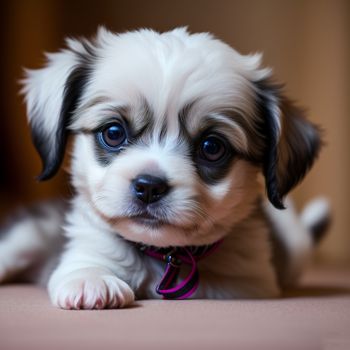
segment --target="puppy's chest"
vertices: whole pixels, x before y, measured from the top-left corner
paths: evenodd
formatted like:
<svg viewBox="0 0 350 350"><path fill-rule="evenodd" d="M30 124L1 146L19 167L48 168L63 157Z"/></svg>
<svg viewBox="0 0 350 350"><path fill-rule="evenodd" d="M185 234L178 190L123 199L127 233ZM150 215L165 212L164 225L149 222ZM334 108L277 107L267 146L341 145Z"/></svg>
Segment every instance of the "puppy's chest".
<svg viewBox="0 0 350 350"><path fill-rule="evenodd" d="M269 241L269 231L264 222L260 220L252 220L242 224L235 230L226 236L224 240L216 250L196 263L196 267L198 271L198 287L190 298L231 298L239 296L242 281L248 280L253 281L275 281L275 272L271 262L271 251ZM144 266L147 271L145 280L140 287L137 294L141 297L152 298L159 298L163 297L155 291L164 278L167 270L167 264L163 262L148 256L144 256ZM182 263L179 269L179 274L174 285L179 285L189 277L193 269L193 265Z"/></svg>

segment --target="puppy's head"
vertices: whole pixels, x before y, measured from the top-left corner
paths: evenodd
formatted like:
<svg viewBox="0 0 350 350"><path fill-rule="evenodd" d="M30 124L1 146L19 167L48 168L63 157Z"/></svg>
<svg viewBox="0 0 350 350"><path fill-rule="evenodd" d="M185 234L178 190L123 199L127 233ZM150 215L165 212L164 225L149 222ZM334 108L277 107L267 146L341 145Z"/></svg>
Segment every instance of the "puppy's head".
<svg viewBox="0 0 350 350"><path fill-rule="evenodd" d="M97 214L125 238L158 246L208 244L220 239L237 223L248 216L260 194L257 178L260 173L265 177L267 197L276 208L283 208L283 196L301 180L312 164L318 151L320 142L316 128L303 118L300 111L282 96L279 87L270 84L270 70L260 68L260 55L242 56L227 45L208 34L188 34L184 28L161 34L148 30L144 30L117 35L101 29L93 41L67 40L67 49L49 56L46 68L28 72L24 88L34 143L43 161L43 170L39 178L45 180L53 176L60 167L68 134L75 137L71 168L73 184Z"/></svg>

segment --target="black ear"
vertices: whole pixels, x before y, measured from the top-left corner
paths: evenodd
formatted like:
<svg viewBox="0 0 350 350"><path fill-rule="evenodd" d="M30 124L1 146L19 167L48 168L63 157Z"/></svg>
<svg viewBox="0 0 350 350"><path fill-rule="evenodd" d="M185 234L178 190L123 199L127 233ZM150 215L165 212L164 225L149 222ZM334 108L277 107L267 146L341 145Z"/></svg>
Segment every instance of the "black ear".
<svg viewBox="0 0 350 350"><path fill-rule="evenodd" d="M67 78L64 88L62 102L56 127L50 134L42 126L32 123L31 125L33 142L42 160L43 166L42 173L38 176L38 180L48 180L56 174L62 162L66 145L68 133L67 127L74 112L85 85L88 78L88 71L84 65L81 65L74 68Z"/></svg>
<svg viewBox="0 0 350 350"><path fill-rule="evenodd" d="M268 197L271 203L278 209L284 209L283 198L288 192L302 180L313 164L319 152L321 145L320 133L317 127L305 119L304 111L297 107L281 94L281 87L269 83L265 81L257 84L258 92L258 105L262 119L263 131L266 141L266 145L263 163L263 169Z"/></svg>
<svg viewBox="0 0 350 350"><path fill-rule="evenodd" d="M46 67L38 70L30 70L26 71L26 77L23 82L24 87L22 91L24 93L27 106L28 117L31 128L33 142L41 158L43 166L42 172L38 177L39 180L47 180L54 176L57 172L62 162L66 145L68 132L67 127L76 108L85 86L88 81L91 68L91 46L86 42L81 42L70 40L68 41L69 49L61 52L47 55L48 59Z"/></svg>

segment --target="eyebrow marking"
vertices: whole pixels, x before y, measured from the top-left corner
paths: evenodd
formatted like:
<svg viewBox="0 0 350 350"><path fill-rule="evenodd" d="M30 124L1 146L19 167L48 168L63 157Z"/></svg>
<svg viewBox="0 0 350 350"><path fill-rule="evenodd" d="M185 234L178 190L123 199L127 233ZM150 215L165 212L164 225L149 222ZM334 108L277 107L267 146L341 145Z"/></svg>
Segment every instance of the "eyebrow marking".
<svg viewBox="0 0 350 350"><path fill-rule="evenodd" d="M186 124L186 118L189 114L190 116L191 110L192 110L194 106L197 101L195 100L193 101L188 103L179 111L178 116L180 126L185 126Z"/></svg>
<svg viewBox="0 0 350 350"><path fill-rule="evenodd" d="M108 98L102 96L98 96L88 101L78 108L74 115L70 124L69 129L73 131L85 131L87 132L95 130L95 129L114 118L119 117L127 120L126 116L129 114L129 107L126 105L113 105L112 101Z"/></svg>
<svg viewBox="0 0 350 350"><path fill-rule="evenodd" d="M212 115L209 115L203 122L204 125L212 125L216 129L221 130L225 128L224 133L235 147L239 150L245 152L249 149L249 144L247 136L244 127L235 120L227 117L227 116L220 114L216 114ZM228 134L227 129L228 126L230 130Z"/></svg>
<svg viewBox="0 0 350 350"><path fill-rule="evenodd" d="M253 115L246 115L233 110L225 109L222 114L227 116L241 127L245 134L247 139L247 149L248 151L246 155L248 160L260 163L262 157L265 150L265 137L263 128L261 124L262 122L260 117L257 113Z"/></svg>
<svg viewBox="0 0 350 350"><path fill-rule="evenodd" d="M77 109L77 114L81 113L80 112L100 104L105 103L110 101L107 97L103 96L97 96L92 99L88 101L82 105Z"/></svg>
<svg viewBox="0 0 350 350"><path fill-rule="evenodd" d="M69 126L72 131L93 132L100 127L109 122L120 119L127 123L130 129L136 137L139 137L146 132L150 134L153 130L154 126L154 114L145 98L141 97L135 102L138 102L133 105L118 103L118 101L114 101L107 97L101 96L97 96L82 104L74 115L74 118Z"/></svg>
<svg viewBox="0 0 350 350"><path fill-rule="evenodd" d="M192 141L192 138L188 130L188 124L186 119L191 113L197 100L195 100L185 104L181 109L178 114L179 129L178 134L179 132L178 138L182 140L187 140L190 146L192 144L191 139Z"/></svg>
<svg viewBox="0 0 350 350"><path fill-rule="evenodd" d="M166 118L164 118L163 123L161 127L161 129L158 136L158 142L161 143L164 139L166 136L168 129L167 121Z"/></svg>
<svg viewBox="0 0 350 350"><path fill-rule="evenodd" d="M140 105L136 108L133 109L129 115L129 122L133 129L133 136L134 140L138 139L139 141L144 142L146 141L145 138L150 136L154 129L154 114L150 106L145 98L141 97L140 99L141 101Z"/></svg>

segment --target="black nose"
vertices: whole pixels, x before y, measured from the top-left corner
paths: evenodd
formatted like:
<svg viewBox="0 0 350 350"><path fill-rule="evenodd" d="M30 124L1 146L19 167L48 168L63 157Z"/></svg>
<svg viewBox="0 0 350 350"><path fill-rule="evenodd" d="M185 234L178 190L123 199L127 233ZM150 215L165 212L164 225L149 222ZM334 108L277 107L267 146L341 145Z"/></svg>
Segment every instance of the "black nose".
<svg viewBox="0 0 350 350"><path fill-rule="evenodd" d="M140 175L132 181L133 190L136 197L143 202L149 204L157 201L164 197L169 191L170 187L166 179L149 175Z"/></svg>

